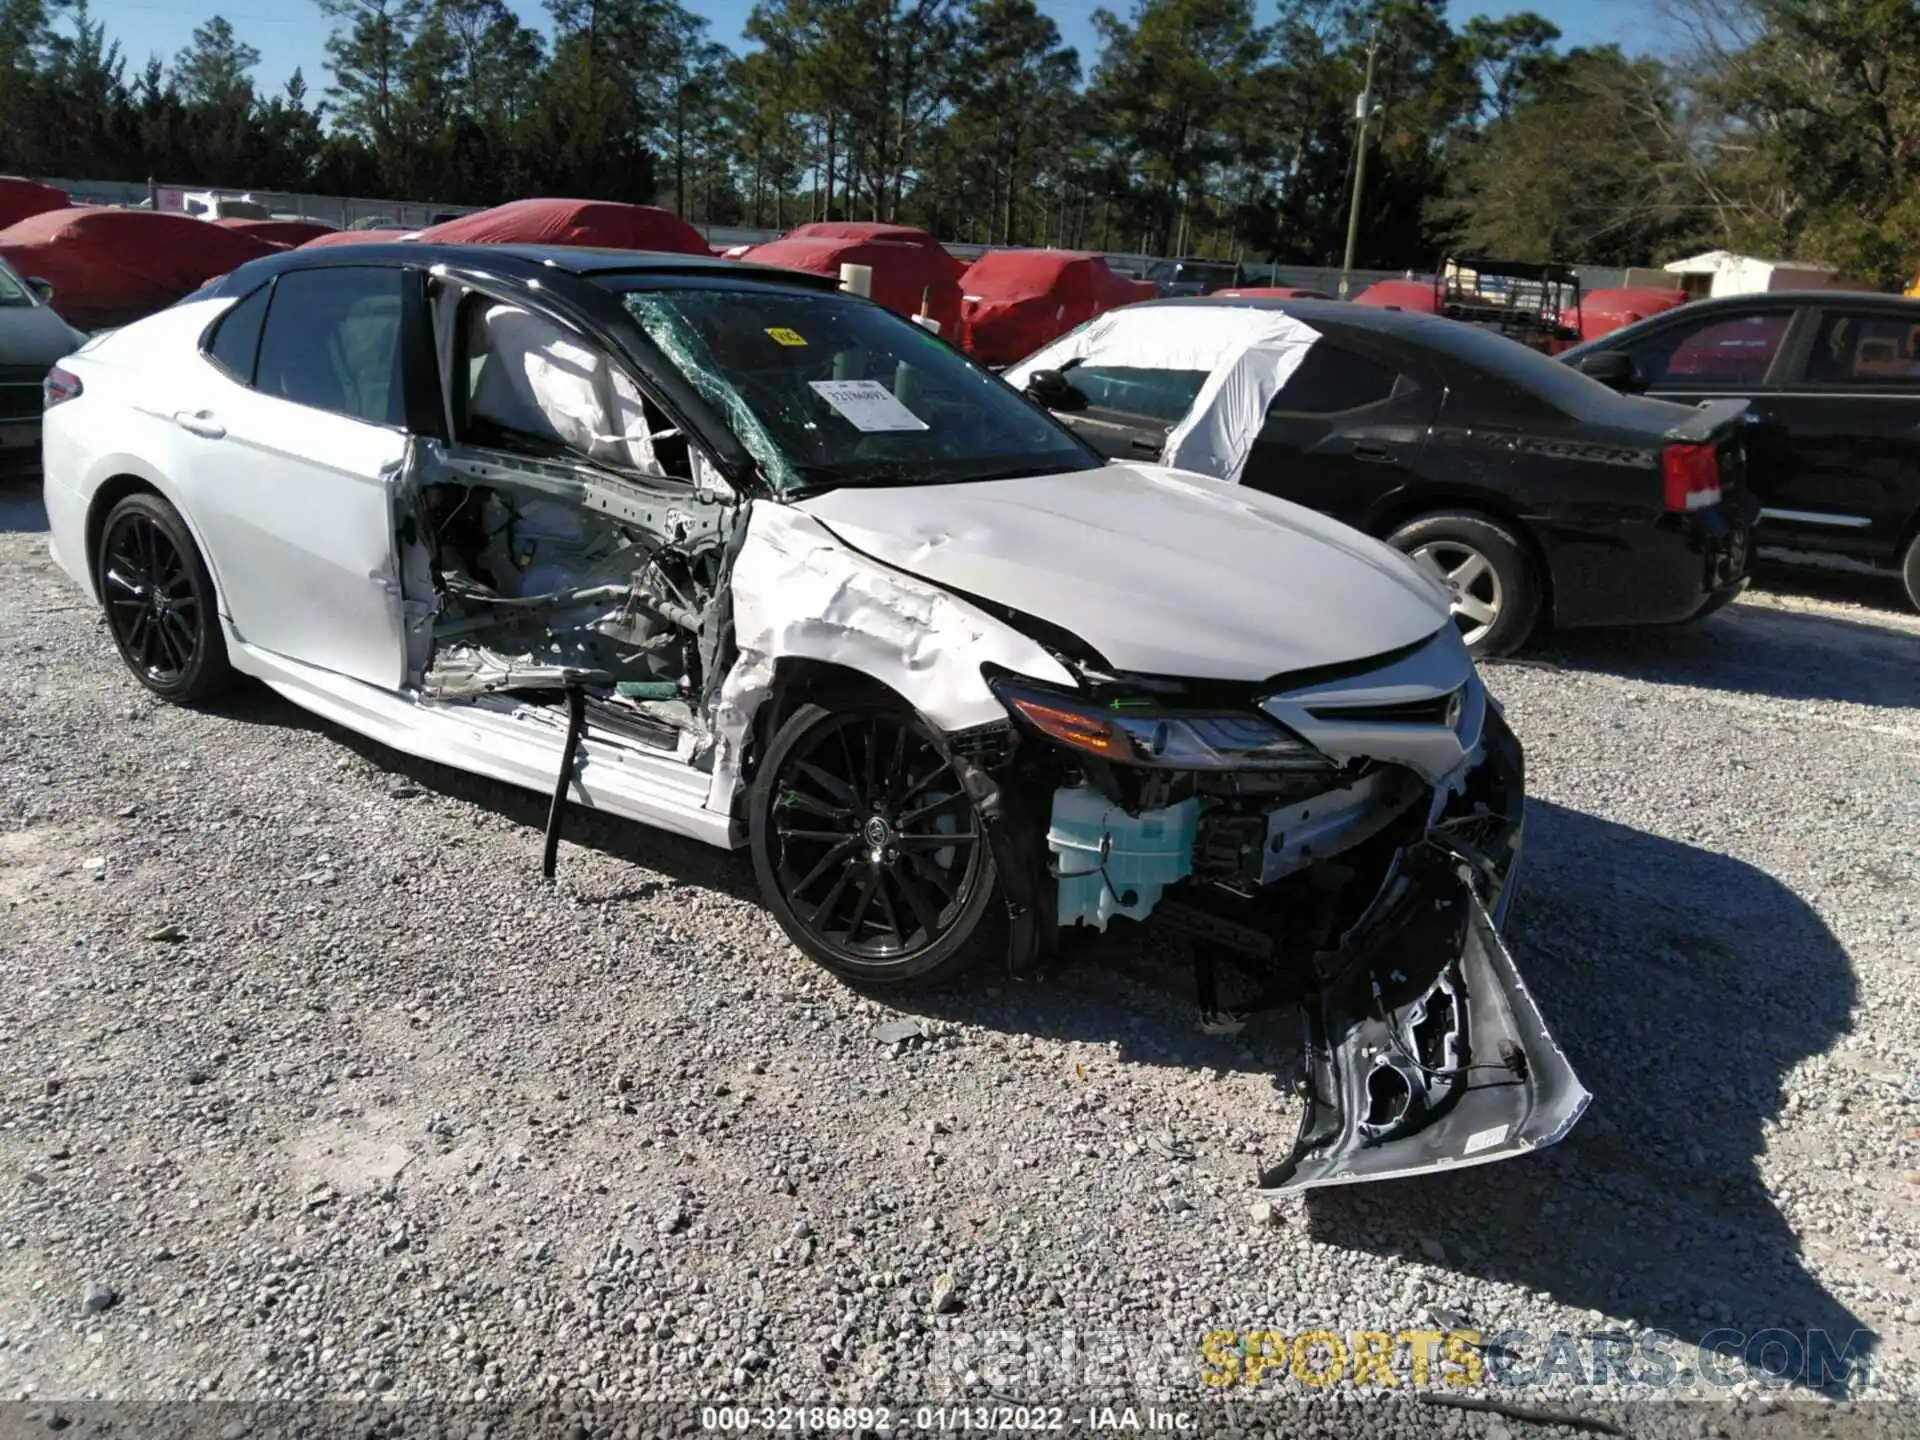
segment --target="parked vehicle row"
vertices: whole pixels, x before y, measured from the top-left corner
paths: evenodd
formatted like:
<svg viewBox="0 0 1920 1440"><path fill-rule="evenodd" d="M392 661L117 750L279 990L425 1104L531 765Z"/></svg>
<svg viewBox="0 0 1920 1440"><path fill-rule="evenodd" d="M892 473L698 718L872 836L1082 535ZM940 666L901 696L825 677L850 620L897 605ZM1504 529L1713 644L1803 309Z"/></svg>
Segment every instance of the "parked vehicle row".
<svg viewBox="0 0 1920 1440"><path fill-rule="evenodd" d="M1738 402L1697 409L1628 398L1498 334L1432 316L1319 301L1215 299L1150 303L1113 312L1037 352L1005 373L1108 456L1156 460L1310 506L1404 550L1450 589L1455 617L1469 646L1484 654L1506 654L1525 640L1544 613L1558 626L1684 622L1727 602L1747 583L1747 545L1755 507L1745 481L1743 412Z"/></svg>
<svg viewBox="0 0 1920 1440"><path fill-rule="evenodd" d="M1503 1159L1560 1139L1588 1102L1499 937L1522 844L1523 756L1450 617L1450 589L1400 552L1305 506L1140 456L1117 461L937 336L818 277L698 257L416 243L293 251L244 265L202 295L83 346L47 378L46 501L57 562L101 604L125 665L154 694L190 704L247 673L307 709L404 752L552 794L548 863L568 799L751 855L766 904L800 949L836 973L868 984L934 980L984 957L1024 969L1053 952L1065 931L1123 918L1178 930L1241 958L1305 1008L1310 1100L1294 1151L1262 1183L1295 1189ZM1649 406L1558 371L1617 407Z"/></svg>

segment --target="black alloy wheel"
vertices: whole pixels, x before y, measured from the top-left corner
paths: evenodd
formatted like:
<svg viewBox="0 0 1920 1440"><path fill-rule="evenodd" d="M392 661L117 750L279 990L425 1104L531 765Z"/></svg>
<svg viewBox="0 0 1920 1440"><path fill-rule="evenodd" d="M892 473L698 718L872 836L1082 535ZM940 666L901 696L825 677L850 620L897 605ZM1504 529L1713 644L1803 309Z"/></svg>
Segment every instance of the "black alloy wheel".
<svg viewBox="0 0 1920 1440"><path fill-rule="evenodd" d="M96 583L112 636L126 665L147 689L172 702L188 703L208 698L227 686L231 677L209 574L179 514L165 500L150 494L135 494L117 503L107 517L97 554Z"/></svg>
<svg viewBox="0 0 1920 1440"><path fill-rule="evenodd" d="M982 825L952 766L919 719L903 706L865 699L839 708L804 704L781 726L761 765L751 797L750 839L757 876L767 903L794 942L812 958L843 978L869 984L925 981L955 973L1005 941L994 859Z"/></svg>

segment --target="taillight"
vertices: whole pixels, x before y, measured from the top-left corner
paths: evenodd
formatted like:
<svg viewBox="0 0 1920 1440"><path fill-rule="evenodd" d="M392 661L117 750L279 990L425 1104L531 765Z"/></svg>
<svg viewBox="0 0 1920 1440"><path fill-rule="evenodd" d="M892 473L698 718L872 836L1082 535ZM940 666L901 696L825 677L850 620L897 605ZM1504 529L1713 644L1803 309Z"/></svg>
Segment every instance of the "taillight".
<svg viewBox="0 0 1920 1440"><path fill-rule="evenodd" d="M77 397L84 391L80 378L67 371L56 366L49 371L43 382L43 410L50 410L59 404Z"/></svg>
<svg viewBox="0 0 1920 1440"><path fill-rule="evenodd" d="M1720 504L1721 496L1717 448L1711 444L1672 444L1662 454L1664 505L1668 512L1684 513Z"/></svg>

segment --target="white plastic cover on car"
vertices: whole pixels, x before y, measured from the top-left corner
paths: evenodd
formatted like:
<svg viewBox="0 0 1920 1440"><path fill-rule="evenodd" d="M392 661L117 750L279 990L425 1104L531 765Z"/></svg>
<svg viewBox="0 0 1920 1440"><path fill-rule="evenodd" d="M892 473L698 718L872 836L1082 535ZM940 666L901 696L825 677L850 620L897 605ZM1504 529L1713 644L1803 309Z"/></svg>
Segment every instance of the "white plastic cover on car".
<svg viewBox="0 0 1920 1440"><path fill-rule="evenodd" d="M1160 460L1165 465L1237 482L1271 405L1320 334L1285 312L1209 303L1185 305L1150 305L1102 314L1003 372L1003 378L1020 389L1038 369L1060 370L1073 361L1144 369L1205 371L1209 374L1189 412L1168 436Z"/></svg>

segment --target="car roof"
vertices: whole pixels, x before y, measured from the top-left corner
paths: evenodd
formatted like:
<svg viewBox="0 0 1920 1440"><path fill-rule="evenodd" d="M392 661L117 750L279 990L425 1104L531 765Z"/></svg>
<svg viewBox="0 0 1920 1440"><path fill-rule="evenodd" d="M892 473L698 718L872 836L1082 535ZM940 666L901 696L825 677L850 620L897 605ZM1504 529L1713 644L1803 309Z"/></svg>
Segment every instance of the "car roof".
<svg viewBox="0 0 1920 1440"><path fill-rule="evenodd" d="M1698 299L1671 310L1661 312L1662 317L1683 314L1693 315L1726 309L1763 306L1877 306L1898 310L1920 310L1920 300L1882 292L1825 289L1821 290L1792 290L1772 292L1754 292Z"/></svg>
<svg viewBox="0 0 1920 1440"><path fill-rule="evenodd" d="M1226 307L1233 307L1281 312L1310 324L1325 323L1389 333L1398 333L1415 327L1413 322L1432 321L1438 317L1420 312L1394 310L1339 301L1267 296L1246 297L1213 295L1202 297L1171 297L1139 302L1126 308L1130 309L1165 308L1185 308L1201 319Z"/></svg>
<svg viewBox="0 0 1920 1440"><path fill-rule="evenodd" d="M555 270L585 279L612 274L675 276L710 276L716 279L773 281L803 288L837 288L833 278L716 257L663 252L526 244L453 244L424 241L388 241L307 249L297 248L253 261L243 268L250 278L303 269L372 264L445 265L527 280Z"/></svg>

